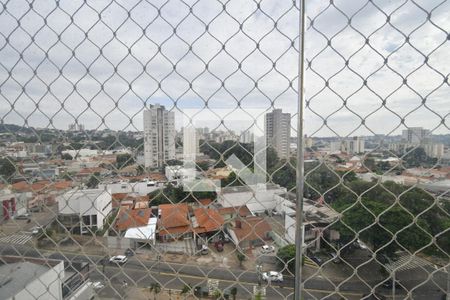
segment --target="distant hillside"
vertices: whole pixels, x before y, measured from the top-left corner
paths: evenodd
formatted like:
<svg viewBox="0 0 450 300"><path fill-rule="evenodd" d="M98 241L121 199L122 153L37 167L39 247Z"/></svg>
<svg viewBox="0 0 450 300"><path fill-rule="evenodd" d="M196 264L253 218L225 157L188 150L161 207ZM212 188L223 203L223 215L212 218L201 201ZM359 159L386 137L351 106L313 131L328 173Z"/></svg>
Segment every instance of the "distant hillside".
<svg viewBox="0 0 450 300"><path fill-rule="evenodd" d="M0 124L0 133L7 133L9 132L16 133L20 132L25 133L33 133L33 131L31 127L25 127L12 124Z"/></svg>

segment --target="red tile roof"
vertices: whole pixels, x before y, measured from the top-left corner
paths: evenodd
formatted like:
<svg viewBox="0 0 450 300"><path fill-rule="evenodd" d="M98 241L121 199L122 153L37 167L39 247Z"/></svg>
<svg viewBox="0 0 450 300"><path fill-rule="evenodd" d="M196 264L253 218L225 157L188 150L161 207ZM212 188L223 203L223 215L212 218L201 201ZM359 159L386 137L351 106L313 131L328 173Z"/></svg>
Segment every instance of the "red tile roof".
<svg viewBox="0 0 450 300"><path fill-rule="evenodd" d="M188 216L189 208L185 202L181 204L162 204L158 206L161 211L160 223L159 224L161 228L165 229L183 226L188 226L191 224Z"/></svg>
<svg viewBox="0 0 450 300"><path fill-rule="evenodd" d="M199 199L197 203L204 206L207 206L212 203L212 199Z"/></svg>
<svg viewBox="0 0 450 300"><path fill-rule="evenodd" d="M117 219L115 226L118 230L122 231L134 227L139 227L147 225L151 214L151 209L141 209L133 210L126 207L121 207L118 214Z"/></svg>
<svg viewBox="0 0 450 300"><path fill-rule="evenodd" d="M14 191L21 192L30 192L39 193L52 190L63 190L68 189L72 187L72 181L59 181L55 182L47 181L42 181L36 182L31 184L26 181L21 181L16 183L12 184L12 188Z"/></svg>
<svg viewBox="0 0 450 300"><path fill-rule="evenodd" d="M236 225L233 229L234 232L239 241L240 242L248 240L248 241L259 240L263 240L267 239L267 233L273 230L270 225L267 221L260 217L253 216L251 217L243 218L239 220L236 220Z"/></svg>
<svg viewBox="0 0 450 300"><path fill-rule="evenodd" d="M116 193L112 194L112 207L127 206L131 207L135 206L136 203L140 202L144 202L148 206L149 197L147 196L148 195L144 196L135 195L127 193Z"/></svg>
<svg viewBox="0 0 450 300"><path fill-rule="evenodd" d="M160 236L167 235L171 235L188 233L192 232L192 228L189 224L189 226L182 226L170 228L162 229L159 230L159 234Z"/></svg>
<svg viewBox="0 0 450 300"><path fill-rule="evenodd" d="M238 214L243 217L248 216L252 215L251 214L250 210L244 205L245 206L240 206L230 207L220 208L218 211L220 215L233 214Z"/></svg>
<svg viewBox="0 0 450 300"><path fill-rule="evenodd" d="M224 224L224 220L222 216L218 212L217 210L213 209L202 208L198 208L194 210L194 214L198 225L194 230L198 233L217 231L221 229Z"/></svg>

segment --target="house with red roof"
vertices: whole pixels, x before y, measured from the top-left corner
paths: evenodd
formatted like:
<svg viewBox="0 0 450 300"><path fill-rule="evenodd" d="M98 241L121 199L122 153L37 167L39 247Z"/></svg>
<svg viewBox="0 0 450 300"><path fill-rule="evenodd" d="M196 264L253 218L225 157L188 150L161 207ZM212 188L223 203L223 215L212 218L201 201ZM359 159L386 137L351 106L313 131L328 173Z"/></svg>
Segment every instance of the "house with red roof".
<svg viewBox="0 0 450 300"><path fill-rule="evenodd" d="M182 238L193 237L193 231L191 223L189 216L189 207L187 203L180 203L178 204L163 204L159 205L159 219L157 225L158 230L158 234L160 241L167 241L174 240Z"/></svg>

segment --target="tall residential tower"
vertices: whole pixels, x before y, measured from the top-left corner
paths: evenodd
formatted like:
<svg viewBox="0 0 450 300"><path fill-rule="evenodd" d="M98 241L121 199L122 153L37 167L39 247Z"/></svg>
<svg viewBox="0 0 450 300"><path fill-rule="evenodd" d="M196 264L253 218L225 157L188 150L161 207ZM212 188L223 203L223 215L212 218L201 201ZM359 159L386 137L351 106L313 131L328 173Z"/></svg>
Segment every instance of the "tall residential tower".
<svg viewBox="0 0 450 300"><path fill-rule="evenodd" d="M158 104L154 105L150 105L149 109L144 110L144 150L145 168L160 168L164 166L165 161L175 159L175 121L174 112L167 111L164 106Z"/></svg>
<svg viewBox="0 0 450 300"><path fill-rule="evenodd" d="M270 113L265 114L265 131L267 146L270 146L274 148L280 158L289 158L290 154L290 143L291 121L291 117L290 113L283 113L281 109L275 109Z"/></svg>

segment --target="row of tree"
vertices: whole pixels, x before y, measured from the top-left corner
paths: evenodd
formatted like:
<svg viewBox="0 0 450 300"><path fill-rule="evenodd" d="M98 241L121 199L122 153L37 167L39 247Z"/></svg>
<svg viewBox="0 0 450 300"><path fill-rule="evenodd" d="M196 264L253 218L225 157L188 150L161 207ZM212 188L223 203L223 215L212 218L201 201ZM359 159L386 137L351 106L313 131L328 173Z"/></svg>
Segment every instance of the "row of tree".
<svg viewBox="0 0 450 300"><path fill-rule="evenodd" d="M305 165L305 180L304 197L312 199L317 199L323 196L324 200L334 209L342 214L342 218L331 227L340 231L341 244L345 245L354 239L357 235L379 252L392 256L396 250L405 249L412 251L420 250L428 254L443 255L450 252L450 204L441 199L437 199L429 193L420 188L412 188L391 182L368 182L358 179L354 172L336 172L329 166L324 163L311 163ZM295 158L288 162L281 160L270 176L273 181L295 192Z"/></svg>

